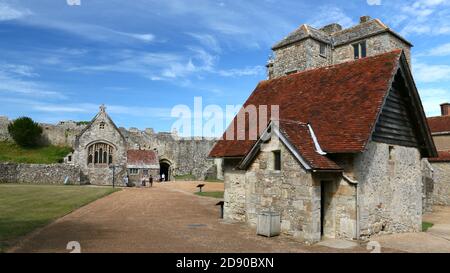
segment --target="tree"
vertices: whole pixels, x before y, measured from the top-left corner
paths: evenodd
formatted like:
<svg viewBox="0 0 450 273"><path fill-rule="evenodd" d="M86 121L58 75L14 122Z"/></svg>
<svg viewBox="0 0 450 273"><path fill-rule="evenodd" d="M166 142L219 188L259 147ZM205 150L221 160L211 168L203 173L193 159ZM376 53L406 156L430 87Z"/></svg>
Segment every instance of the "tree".
<svg viewBox="0 0 450 273"><path fill-rule="evenodd" d="M38 145L41 137L42 131L43 131L39 124L35 122L29 117L20 117L8 125L8 131L11 136L17 144L23 147L33 147Z"/></svg>

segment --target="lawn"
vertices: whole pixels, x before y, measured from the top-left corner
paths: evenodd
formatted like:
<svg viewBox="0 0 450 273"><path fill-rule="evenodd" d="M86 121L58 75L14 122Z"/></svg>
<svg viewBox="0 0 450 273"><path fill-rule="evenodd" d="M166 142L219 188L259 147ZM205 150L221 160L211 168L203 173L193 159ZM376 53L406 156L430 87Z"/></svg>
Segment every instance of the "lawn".
<svg viewBox="0 0 450 273"><path fill-rule="evenodd" d="M433 227L434 225L433 223L425 222L423 222L422 225L422 230L423 232L427 232L429 228Z"/></svg>
<svg viewBox="0 0 450 273"><path fill-rule="evenodd" d="M105 187L67 186L27 185L5 184L0 184L0 252L4 251L9 246L19 237L24 235L32 231L37 228L45 226L52 221L69 213L78 208L115 191L114 189Z"/></svg>
<svg viewBox="0 0 450 273"><path fill-rule="evenodd" d="M176 181L195 181L196 179L196 177L194 175L190 174L186 174L184 175L178 175L174 177Z"/></svg>
<svg viewBox="0 0 450 273"><path fill-rule="evenodd" d="M0 142L0 162L30 163L33 164L49 164L61 162L66 155L70 153L72 149L69 147L47 146L34 148L23 148L14 143L10 142Z"/></svg>
<svg viewBox="0 0 450 273"><path fill-rule="evenodd" d="M208 197L219 198L220 198L220 199L224 197L224 192L222 191L217 191L213 192L200 192L194 193L200 196Z"/></svg>

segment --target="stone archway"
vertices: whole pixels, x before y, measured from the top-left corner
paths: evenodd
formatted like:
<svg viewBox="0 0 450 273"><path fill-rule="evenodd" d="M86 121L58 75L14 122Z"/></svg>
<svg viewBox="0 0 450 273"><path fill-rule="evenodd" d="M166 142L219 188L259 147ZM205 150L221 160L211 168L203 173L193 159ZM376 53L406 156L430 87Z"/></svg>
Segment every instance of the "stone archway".
<svg viewBox="0 0 450 273"><path fill-rule="evenodd" d="M165 179L165 181L171 181L172 179L172 164L169 160L165 159L161 159L159 163L160 165L160 179L164 173Z"/></svg>

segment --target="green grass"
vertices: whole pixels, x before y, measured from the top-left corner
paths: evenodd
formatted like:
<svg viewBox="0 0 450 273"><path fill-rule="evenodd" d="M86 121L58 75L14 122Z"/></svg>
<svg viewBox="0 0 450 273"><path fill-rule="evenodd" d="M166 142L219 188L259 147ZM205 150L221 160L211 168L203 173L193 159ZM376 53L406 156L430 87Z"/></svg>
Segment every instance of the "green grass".
<svg viewBox="0 0 450 273"><path fill-rule="evenodd" d="M208 179L205 179L205 182L222 183L224 183L224 181L219 179L210 178L206 178Z"/></svg>
<svg viewBox="0 0 450 273"><path fill-rule="evenodd" d="M427 230L433 226L435 225L432 223L427 222L423 222L422 225L422 230L423 232L427 232Z"/></svg>
<svg viewBox="0 0 450 273"><path fill-rule="evenodd" d="M196 179L194 175L190 174L185 174L187 175L178 175L174 177L176 179L174 180L189 181L195 181Z"/></svg>
<svg viewBox="0 0 450 273"><path fill-rule="evenodd" d="M27 234L37 228L42 227L82 206L118 190L105 187L65 186L33 185L0 184L0 252L5 251L5 249L13 244L19 237Z"/></svg>
<svg viewBox="0 0 450 273"><path fill-rule="evenodd" d="M224 196L224 192L222 191L218 191L214 192L200 192L194 193L197 195L207 197L218 198L222 199Z"/></svg>
<svg viewBox="0 0 450 273"><path fill-rule="evenodd" d="M14 143L10 142L0 142L0 162L28 163L35 164L50 164L57 163L63 160L64 157L71 152L72 149L69 147L65 147L49 146L33 148L25 148L21 147Z"/></svg>

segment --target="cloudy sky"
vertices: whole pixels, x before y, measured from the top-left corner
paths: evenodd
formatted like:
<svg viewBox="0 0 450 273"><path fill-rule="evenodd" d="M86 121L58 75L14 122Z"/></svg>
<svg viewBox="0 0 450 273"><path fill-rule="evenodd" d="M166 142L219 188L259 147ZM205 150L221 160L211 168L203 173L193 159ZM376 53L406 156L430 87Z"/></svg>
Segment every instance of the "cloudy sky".
<svg viewBox="0 0 450 273"><path fill-rule="evenodd" d="M245 0L132 0L80 0L80 5L67 5L78 0L0 0L0 115L6 115L13 118L26 115L42 122L56 122L60 120L90 120L103 102L118 126L143 128L152 127L159 131L169 130L175 119L171 117L171 109L178 104L193 106L195 97L202 97L204 105L216 104L222 106L242 104L259 81L265 79L265 64L270 53L270 47L304 22L319 27L336 21L347 28L357 23L360 15L369 15L380 19L413 43L413 70L428 116L439 115L439 103L450 101L450 0L361 0L353 1Z"/></svg>

